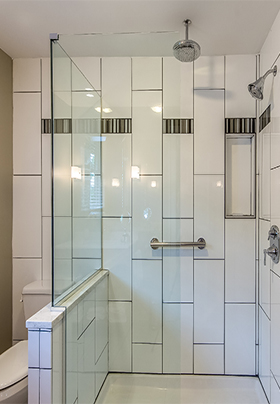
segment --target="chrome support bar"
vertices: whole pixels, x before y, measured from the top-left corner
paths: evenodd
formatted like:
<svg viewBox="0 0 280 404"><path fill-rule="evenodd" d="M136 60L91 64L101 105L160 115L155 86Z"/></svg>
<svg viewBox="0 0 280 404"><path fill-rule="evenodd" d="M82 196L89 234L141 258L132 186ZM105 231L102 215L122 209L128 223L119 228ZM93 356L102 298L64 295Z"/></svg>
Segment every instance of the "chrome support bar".
<svg viewBox="0 0 280 404"><path fill-rule="evenodd" d="M198 242L158 242L160 241L156 238L152 238L150 242L150 245L153 250L157 249L160 247L196 247L200 249L204 249L206 245L206 242L204 238L200 238L196 241Z"/></svg>

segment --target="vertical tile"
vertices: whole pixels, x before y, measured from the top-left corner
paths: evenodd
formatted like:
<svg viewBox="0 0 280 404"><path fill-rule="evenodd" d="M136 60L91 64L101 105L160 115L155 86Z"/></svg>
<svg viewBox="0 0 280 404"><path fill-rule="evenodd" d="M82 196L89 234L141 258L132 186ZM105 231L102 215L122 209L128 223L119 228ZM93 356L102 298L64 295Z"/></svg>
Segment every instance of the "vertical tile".
<svg viewBox="0 0 280 404"><path fill-rule="evenodd" d="M68 310L66 314L67 315L66 328L66 345L65 354L67 359L66 363L65 376L65 382L68 387L66 390L66 394L65 401L68 403L73 403L77 400L78 384L78 354L77 331L78 333L77 324L77 306L74 306L72 310Z"/></svg>
<svg viewBox="0 0 280 404"><path fill-rule="evenodd" d="M50 369L40 369L40 404L48 404L52 402L52 370Z"/></svg>
<svg viewBox="0 0 280 404"><path fill-rule="evenodd" d="M272 223L263 220L259 220L259 244L260 242L259 249L259 303L266 314L270 319L271 297L271 287L270 260L267 256L266 265L264 265L264 255L263 250L269 248L268 233Z"/></svg>
<svg viewBox="0 0 280 404"><path fill-rule="evenodd" d="M131 372L131 302L112 302L112 300L109 304L109 367L110 371L127 372Z"/></svg>
<svg viewBox="0 0 280 404"><path fill-rule="evenodd" d="M162 344L133 344L133 372L148 373L162 373Z"/></svg>
<svg viewBox="0 0 280 404"><path fill-rule="evenodd" d="M101 202L102 197L101 194L101 176L90 175L84 176L82 174L81 179L73 179L72 186L73 213L73 217L86 218L86 217L90 218L98 216L98 218L101 214Z"/></svg>
<svg viewBox="0 0 280 404"><path fill-rule="evenodd" d="M73 218L73 258L101 258L101 218Z"/></svg>
<svg viewBox="0 0 280 404"><path fill-rule="evenodd" d="M234 117L254 117L256 113L256 101L252 97L248 97L247 85L256 79L256 55L227 55L225 58L225 87L226 91L225 96L225 114L227 118ZM236 74L236 72L242 72L242 74Z"/></svg>
<svg viewBox="0 0 280 404"><path fill-rule="evenodd" d="M42 67L42 119L50 119L51 117L51 85L50 80L51 82L50 71L50 58L43 58L41 59Z"/></svg>
<svg viewBox="0 0 280 404"><path fill-rule="evenodd" d="M196 260L194 263L194 343L224 343L224 261L208 260Z"/></svg>
<svg viewBox="0 0 280 404"><path fill-rule="evenodd" d="M13 102L13 170L14 174L41 174L41 97L39 93L14 93Z"/></svg>
<svg viewBox="0 0 280 404"><path fill-rule="evenodd" d="M199 258L224 258L224 191L223 186L224 180L223 176L205 175L196 175L194 178L194 239L195 241L202 236L206 241L206 246L204 250L194 249L194 257Z"/></svg>
<svg viewBox="0 0 280 404"><path fill-rule="evenodd" d="M72 258L72 242L71 217L54 217L54 255L56 260L63 259L68 259Z"/></svg>
<svg viewBox="0 0 280 404"><path fill-rule="evenodd" d="M50 331L41 331L40 334L40 367L43 368L48 369L52 369L52 332Z"/></svg>
<svg viewBox="0 0 280 404"><path fill-rule="evenodd" d="M41 257L41 177L37 176L14 176L13 181L13 257Z"/></svg>
<svg viewBox="0 0 280 404"><path fill-rule="evenodd" d="M71 135L65 134L55 134L53 139L54 145L54 170L53 174L54 178L54 216L71 216Z"/></svg>
<svg viewBox="0 0 280 404"><path fill-rule="evenodd" d="M29 368L28 371L28 402L36 404L40 404L39 398L40 388L40 371L39 369L35 369Z"/></svg>
<svg viewBox="0 0 280 404"><path fill-rule="evenodd" d="M168 218L172 217L176 218L183 217L193 217L193 135L169 135L165 134L163 137L163 216Z"/></svg>
<svg viewBox="0 0 280 404"><path fill-rule="evenodd" d="M101 268L101 257L100 259L90 258L81 258L79 259L75 258L72 260L73 272L73 281L76 283L84 279L84 280Z"/></svg>
<svg viewBox="0 0 280 404"><path fill-rule="evenodd" d="M78 303L78 338L80 338L81 334L84 333L87 328L94 319L95 319L96 315L96 292L95 288L83 296L83 299L79 302Z"/></svg>
<svg viewBox="0 0 280 404"><path fill-rule="evenodd" d="M96 395L98 394L105 380L108 373L108 345L107 345L104 350L96 365Z"/></svg>
<svg viewBox="0 0 280 404"><path fill-rule="evenodd" d="M51 135L44 135L43 133L42 138L42 216L51 216L51 201L52 195L51 197L52 187L52 177L51 156L52 152L51 147Z"/></svg>
<svg viewBox="0 0 280 404"><path fill-rule="evenodd" d="M92 134L76 133L72 134L72 157L73 165L81 168L82 174L94 174L96 175L101 173L101 163L100 158L101 150L101 142L102 138L100 137L99 124L95 128L97 132Z"/></svg>
<svg viewBox="0 0 280 404"><path fill-rule="evenodd" d="M78 341L78 401L82 403L94 403L95 397L95 362L94 358L95 354L94 340L95 336L95 321L93 321L88 327L85 331L80 337Z"/></svg>
<svg viewBox="0 0 280 404"><path fill-rule="evenodd" d="M225 307L225 373L228 374L251 375L255 375L255 304L226 304Z"/></svg>
<svg viewBox="0 0 280 404"><path fill-rule="evenodd" d="M133 320L133 342L160 343L162 342L162 265L161 261L141 260L134 260L133 263Z"/></svg>
<svg viewBox="0 0 280 404"><path fill-rule="evenodd" d="M41 79L40 62L40 58L15 58L13 61L13 92L30 92L41 91Z"/></svg>
<svg viewBox="0 0 280 404"><path fill-rule="evenodd" d="M21 340L22 339L27 339L27 331L25 325L25 319L23 307L23 303L21 302L22 292L23 287L29 283L33 281L41 279L41 259L13 259L13 339Z"/></svg>
<svg viewBox="0 0 280 404"><path fill-rule="evenodd" d="M131 118L131 58L125 57L106 57L102 59L102 96L103 100L102 104L103 112L106 107L105 116L109 118L113 117L116 118ZM111 112L107 109L111 109Z"/></svg>
<svg viewBox="0 0 280 404"><path fill-rule="evenodd" d="M271 397L270 404L278 404L280 401L280 390L278 385L272 373L271 376Z"/></svg>
<svg viewBox="0 0 280 404"><path fill-rule="evenodd" d="M224 345L213 345L215 344L207 345L202 344L198 345L194 345L194 374L224 374Z"/></svg>
<svg viewBox="0 0 280 404"><path fill-rule="evenodd" d="M275 168L277 169L271 170L271 193L272 191L271 200L271 222L273 225L277 225L280 229L280 212L279 208L280 198L280 168ZM280 265L275 265L276 268L273 270L278 271L278 275L280 273L279 269Z"/></svg>
<svg viewBox="0 0 280 404"><path fill-rule="evenodd" d="M28 365L29 367L38 368L40 363L39 350L40 345L39 344L39 338L40 334L39 331L28 331L28 345L29 343L28 350Z"/></svg>
<svg viewBox="0 0 280 404"><path fill-rule="evenodd" d="M193 373L193 304L163 304L163 373Z"/></svg>
<svg viewBox="0 0 280 404"><path fill-rule="evenodd" d="M52 251L51 230L51 217L42 217L42 236L43 240L42 245L42 269L43 279L51 279L52 275Z"/></svg>
<svg viewBox="0 0 280 404"><path fill-rule="evenodd" d="M196 90L194 94L194 174L224 174L224 90Z"/></svg>
<svg viewBox="0 0 280 404"><path fill-rule="evenodd" d="M271 162L271 147L270 124L260 133L260 147L261 151L260 166L260 209L259 207L260 213L260 218L270 220L271 217L270 194L272 187L270 175L274 172L270 172Z"/></svg>
<svg viewBox="0 0 280 404"><path fill-rule="evenodd" d="M83 74L92 85L95 90L99 90L101 89L100 76L100 58L96 57L73 57L72 59L76 66L80 69Z"/></svg>
<svg viewBox="0 0 280 404"><path fill-rule="evenodd" d="M194 87L195 89L199 88L218 89L224 88L224 56L202 56L194 62Z"/></svg>
<svg viewBox="0 0 280 404"><path fill-rule="evenodd" d="M103 136L104 141L102 143L102 174L103 196L103 216L131 216L131 135L117 135L115 134Z"/></svg>
<svg viewBox="0 0 280 404"><path fill-rule="evenodd" d="M272 272L271 285L271 370L274 375L276 381L279 386L280 380L280 364L278 359L280 354L280 347L279 343L280 333L280 292L279 294L280 288L280 278Z"/></svg>
<svg viewBox="0 0 280 404"><path fill-rule="evenodd" d="M255 220L247 219L243 219L235 220L229 219L225 221L225 302L255 302L255 224Z"/></svg>
<svg viewBox="0 0 280 404"><path fill-rule="evenodd" d="M259 377L262 385L267 396L270 402L270 385L271 381L270 372L270 321L261 308L259 310Z"/></svg>
<svg viewBox="0 0 280 404"><path fill-rule="evenodd" d="M131 300L131 219L125 218L104 218L102 227L103 231L103 267L110 270L109 283L109 300Z"/></svg>
<svg viewBox="0 0 280 404"><path fill-rule="evenodd" d="M64 388L63 384L65 367L64 360L65 337L64 328L65 323L63 319L58 324L54 326L53 331L52 359L53 385L53 389L52 404L60 404L63 402Z"/></svg>
<svg viewBox="0 0 280 404"><path fill-rule="evenodd" d="M162 255L161 249L153 250L150 246L150 240L155 237L161 240L162 230L161 187L162 189L162 178L158 176L148 176L146 177L142 176L138 179L133 179L133 186L133 247L132 252L133 258L160 259Z"/></svg>
<svg viewBox="0 0 280 404"><path fill-rule="evenodd" d="M133 57L132 60L132 90L149 90L162 89L162 58L158 57Z"/></svg>
<svg viewBox="0 0 280 404"><path fill-rule="evenodd" d="M96 290L96 342L95 359L96 363L108 342L109 338L108 329L108 276L97 285Z"/></svg>
<svg viewBox="0 0 280 404"><path fill-rule="evenodd" d="M163 302L193 302L193 248L163 248ZM168 242L193 241L193 219L163 219L163 241Z"/></svg>
<svg viewBox="0 0 280 404"><path fill-rule="evenodd" d="M158 91L135 91L132 95L133 133L132 143L133 147L132 156L132 164L139 167L141 174L162 174L162 93Z"/></svg>
<svg viewBox="0 0 280 404"><path fill-rule="evenodd" d="M163 57L163 118L193 118L193 63L182 63L173 57Z"/></svg>

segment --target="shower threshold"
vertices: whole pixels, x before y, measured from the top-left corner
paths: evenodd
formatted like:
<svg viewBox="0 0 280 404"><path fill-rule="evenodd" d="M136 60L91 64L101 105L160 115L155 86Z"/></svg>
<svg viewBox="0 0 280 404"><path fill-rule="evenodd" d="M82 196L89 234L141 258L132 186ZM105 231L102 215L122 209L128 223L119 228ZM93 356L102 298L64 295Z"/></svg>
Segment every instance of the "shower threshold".
<svg viewBox="0 0 280 404"><path fill-rule="evenodd" d="M95 404L202 404L267 404L268 402L259 381L258 377L228 376L180 375L160 375L126 374L110 373L107 378Z"/></svg>

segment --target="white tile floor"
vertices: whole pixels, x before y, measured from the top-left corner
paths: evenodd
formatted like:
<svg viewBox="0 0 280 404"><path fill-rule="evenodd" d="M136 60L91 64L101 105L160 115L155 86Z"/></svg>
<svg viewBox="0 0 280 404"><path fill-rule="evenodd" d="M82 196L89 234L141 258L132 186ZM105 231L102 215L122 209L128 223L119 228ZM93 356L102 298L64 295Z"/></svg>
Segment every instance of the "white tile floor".
<svg viewBox="0 0 280 404"><path fill-rule="evenodd" d="M98 398L96 404L203 404L268 404L258 378L250 377L216 376L176 375L110 374L108 377Z"/></svg>

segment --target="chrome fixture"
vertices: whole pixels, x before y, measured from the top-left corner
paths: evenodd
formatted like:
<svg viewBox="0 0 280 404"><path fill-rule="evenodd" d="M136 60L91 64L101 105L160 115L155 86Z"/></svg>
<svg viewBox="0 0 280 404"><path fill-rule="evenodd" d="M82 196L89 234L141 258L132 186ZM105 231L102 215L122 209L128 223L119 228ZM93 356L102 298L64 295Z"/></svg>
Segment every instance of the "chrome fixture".
<svg viewBox="0 0 280 404"><path fill-rule="evenodd" d="M272 225L268 233L268 240L270 240L270 247L266 249L263 250L264 254L264 265L266 265L266 255L270 256L272 260L275 264L278 264L279 260L279 250L280 246L279 229L276 225Z"/></svg>
<svg viewBox="0 0 280 404"><path fill-rule="evenodd" d="M206 245L206 242L204 238L200 238L196 241L198 242L158 242L160 241L156 238L152 238L150 242L150 245L153 250L157 249L160 247L196 247L200 249L204 249Z"/></svg>
<svg viewBox="0 0 280 404"><path fill-rule="evenodd" d="M264 99L263 98L263 94L264 84L266 78L269 74L273 73L273 76L276 76L277 72L277 66L275 65L272 69L268 70L264 75L254 82L248 85L248 90L253 98L260 100Z"/></svg>
<svg viewBox="0 0 280 404"><path fill-rule="evenodd" d="M188 39L188 25L191 24L191 20L187 19L184 22L184 23L186 27L186 38L185 40L181 40L175 43L173 47L173 53L176 59L177 59L182 62L192 62L197 59L200 55L201 54L201 50L200 46L197 42Z"/></svg>

